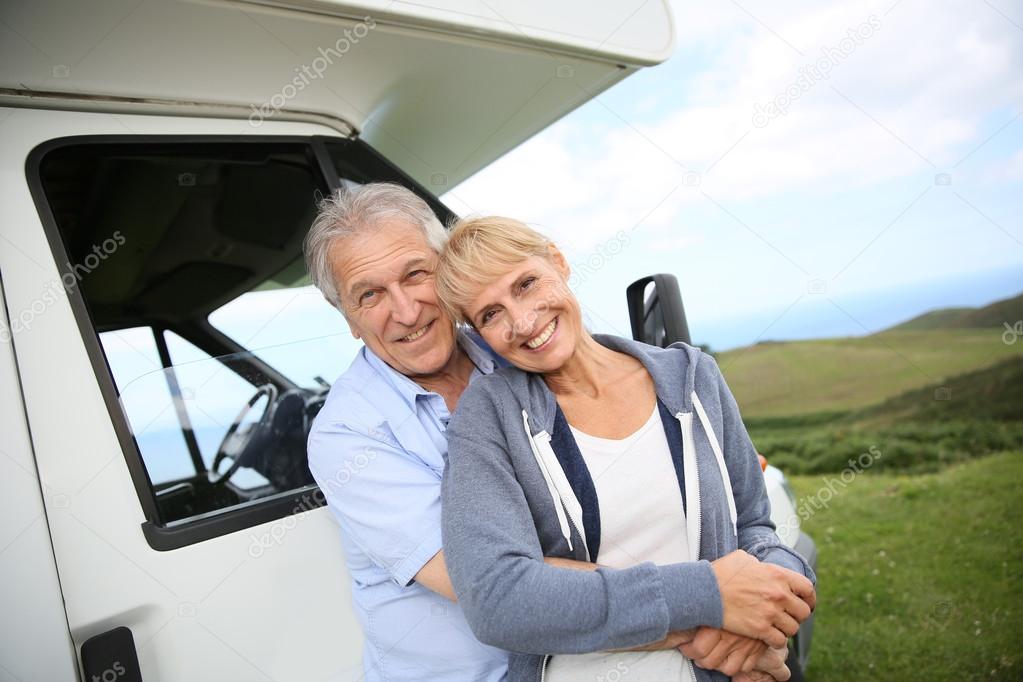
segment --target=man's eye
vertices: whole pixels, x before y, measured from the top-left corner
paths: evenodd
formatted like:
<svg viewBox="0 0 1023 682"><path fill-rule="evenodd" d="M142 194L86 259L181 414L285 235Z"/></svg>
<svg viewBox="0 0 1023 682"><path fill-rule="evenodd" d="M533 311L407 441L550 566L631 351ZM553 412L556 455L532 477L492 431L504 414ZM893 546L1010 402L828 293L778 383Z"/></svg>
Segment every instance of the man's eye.
<svg viewBox="0 0 1023 682"><path fill-rule="evenodd" d="M358 300L360 305L367 305L371 304L377 300L376 292L372 291L366 291L359 295Z"/></svg>
<svg viewBox="0 0 1023 682"><path fill-rule="evenodd" d="M407 279L415 281L420 281L426 277L429 274L427 270L419 269L410 272L407 276Z"/></svg>

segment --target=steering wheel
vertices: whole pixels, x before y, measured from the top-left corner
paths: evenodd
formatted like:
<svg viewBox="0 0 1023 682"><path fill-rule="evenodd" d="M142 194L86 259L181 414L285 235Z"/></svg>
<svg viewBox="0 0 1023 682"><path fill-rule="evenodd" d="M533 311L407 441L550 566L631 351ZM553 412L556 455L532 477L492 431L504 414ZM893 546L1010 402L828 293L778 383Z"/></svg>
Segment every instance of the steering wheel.
<svg viewBox="0 0 1023 682"><path fill-rule="evenodd" d="M233 421L221 442L208 473L210 483L216 486L222 485L243 466L252 461L258 453L264 449L270 441L274 412L279 390L272 384L268 383L259 387ZM260 418L244 429L239 431L240 425L256 403L265 396L269 400ZM231 458L232 462L224 474L218 474L219 465L226 458Z"/></svg>

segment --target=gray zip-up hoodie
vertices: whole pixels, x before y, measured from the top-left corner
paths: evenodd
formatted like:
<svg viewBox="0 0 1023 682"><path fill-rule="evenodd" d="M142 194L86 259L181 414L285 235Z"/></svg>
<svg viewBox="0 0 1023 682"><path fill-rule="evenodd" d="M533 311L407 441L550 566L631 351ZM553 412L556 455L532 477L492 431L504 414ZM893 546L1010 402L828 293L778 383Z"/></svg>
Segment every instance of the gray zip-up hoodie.
<svg viewBox="0 0 1023 682"><path fill-rule="evenodd" d="M508 367L474 381L464 393L447 431L449 446L442 491L443 547L451 581L468 623L479 641L511 651L509 677L512 682L542 680L548 655L592 652L633 647L663 639L669 631L722 624L722 601L710 562L738 549L817 580L805 559L782 543L774 531L762 471L735 402L713 358L682 342L663 349L614 336L594 335L599 344L640 359L652 377L683 497L693 561L661 566L648 562L626 569L601 568L593 572L557 568L544 564L544 556L595 562L599 545L599 513L591 479L555 398L540 376ZM702 682L726 680L724 674L695 668L696 678Z"/></svg>

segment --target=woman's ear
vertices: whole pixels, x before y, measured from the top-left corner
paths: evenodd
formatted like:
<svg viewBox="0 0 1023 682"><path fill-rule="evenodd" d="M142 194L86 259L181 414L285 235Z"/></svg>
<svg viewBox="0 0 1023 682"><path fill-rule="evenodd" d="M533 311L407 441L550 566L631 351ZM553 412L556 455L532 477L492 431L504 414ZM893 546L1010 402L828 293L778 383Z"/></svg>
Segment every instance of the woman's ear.
<svg viewBox="0 0 1023 682"><path fill-rule="evenodd" d="M548 247L549 257L555 267L565 280L567 281L571 271L570 265L562 253L553 243L549 242Z"/></svg>

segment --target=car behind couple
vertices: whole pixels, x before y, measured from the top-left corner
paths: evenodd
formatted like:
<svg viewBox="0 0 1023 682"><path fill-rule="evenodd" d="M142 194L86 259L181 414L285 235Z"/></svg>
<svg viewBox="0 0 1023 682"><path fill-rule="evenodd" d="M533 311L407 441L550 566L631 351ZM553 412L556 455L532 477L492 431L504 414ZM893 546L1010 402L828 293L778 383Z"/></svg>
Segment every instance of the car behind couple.
<svg viewBox="0 0 1023 682"><path fill-rule="evenodd" d="M395 184L370 184L338 192L323 203L304 245L310 277L365 345L332 388L309 436L309 466L338 522L353 586L353 606L365 634L364 665L366 680L615 680L787 680L786 643L815 606L815 577L809 564L776 536L760 466L732 396L713 358L683 343L665 349L586 331L578 302L568 287L569 265L554 244L515 219L492 217L460 221L448 234L423 199Z"/></svg>

